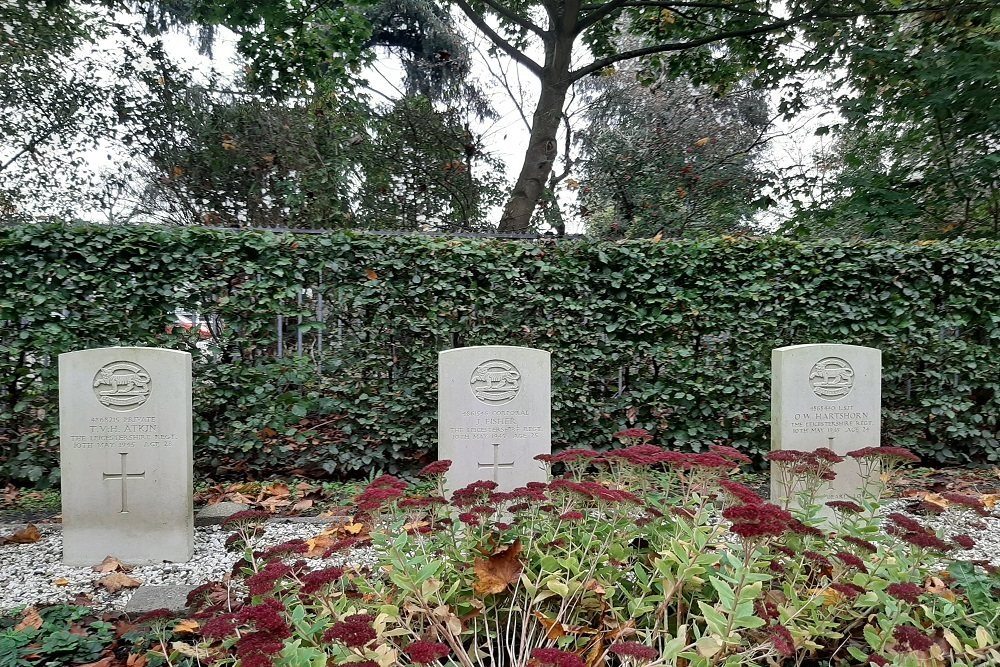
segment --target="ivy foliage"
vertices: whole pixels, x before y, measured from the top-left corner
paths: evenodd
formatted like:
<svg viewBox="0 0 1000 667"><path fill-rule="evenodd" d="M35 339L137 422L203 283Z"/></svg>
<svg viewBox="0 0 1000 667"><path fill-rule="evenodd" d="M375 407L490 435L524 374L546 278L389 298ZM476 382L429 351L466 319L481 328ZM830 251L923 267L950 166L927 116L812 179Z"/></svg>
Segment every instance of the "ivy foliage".
<svg viewBox="0 0 1000 667"><path fill-rule="evenodd" d="M436 456L436 353L461 345L513 344L543 348L553 352L553 446L609 448L611 433L630 425L647 427L662 444L699 450L717 442L758 454L769 448L769 358L773 347L810 342L833 342L873 346L883 350L883 441L913 448L929 460L954 463L1000 459L997 354L1000 344L1000 245L993 241L858 243L718 238L693 242L517 242L381 236L354 232L302 235L192 228L25 225L0 230L0 476L46 485L58 478L57 354L90 347L144 345L186 350L194 355L195 446L200 475L220 470L252 476L264 470L347 476L377 469L399 471ZM178 307L219 323L208 342L174 322ZM279 316L283 323L281 356L276 329Z"/></svg>

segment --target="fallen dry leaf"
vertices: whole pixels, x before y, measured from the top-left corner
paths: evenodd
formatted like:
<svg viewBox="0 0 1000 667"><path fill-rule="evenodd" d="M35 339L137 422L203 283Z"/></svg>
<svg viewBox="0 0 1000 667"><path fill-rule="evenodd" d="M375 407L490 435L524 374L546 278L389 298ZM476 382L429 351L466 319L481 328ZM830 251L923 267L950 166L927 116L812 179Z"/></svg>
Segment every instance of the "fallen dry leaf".
<svg viewBox="0 0 1000 667"><path fill-rule="evenodd" d="M35 629L40 629L42 625L43 621L35 607L27 607L24 611L22 619L14 628L15 632L30 628Z"/></svg>
<svg viewBox="0 0 1000 667"><path fill-rule="evenodd" d="M117 661L114 656L108 656L98 661L80 665L77 667L113 667L116 665Z"/></svg>
<svg viewBox="0 0 1000 667"><path fill-rule="evenodd" d="M92 571L101 573L122 572L130 572L133 568L133 567L122 562L112 555L108 555L101 563L92 567Z"/></svg>
<svg viewBox="0 0 1000 667"><path fill-rule="evenodd" d="M335 535L327 533L322 533L314 537L307 539L306 542L308 549L303 555L307 558L317 558L322 556L338 539Z"/></svg>
<svg viewBox="0 0 1000 667"><path fill-rule="evenodd" d="M53 585L58 586L66 586L70 583L69 580L63 577L59 577L52 581Z"/></svg>
<svg viewBox="0 0 1000 667"><path fill-rule="evenodd" d="M178 634L187 633L194 633L198 631L200 627L200 625L198 621L191 619L185 619L178 622L173 628L173 632Z"/></svg>
<svg viewBox="0 0 1000 667"><path fill-rule="evenodd" d="M350 523L338 526L338 529L342 531L352 535L356 535L360 533L364 530L365 526L363 523Z"/></svg>
<svg viewBox="0 0 1000 667"><path fill-rule="evenodd" d="M207 648L196 647L183 642L175 641L171 645L171 649L187 657L196 659L197 660L207 660L211 654Z"/></svg>
<svg viewBox="0 0 1000 667"><path fill-rule="evenodd" d="M16 531L4 538L0 539L0 544L5 543L25 544L37 542L42 538L37 527L33 524L28 524L25 528Z"/></svg>
<svg viewBox="0 0 1000 667"><path fill-rule="evenodd" d="M409 532L431 525L426 521L413 521L415 522L410 522L402 526L403 531L409 533Z"/></svg>
<svg viewBox="0 0 1000 667"><path fill-rule="evenodd" d="M293 505L291 509L295 511L303 511L311 508L314 504L314 500L310 499L303 499L298 501Z"/></svg>
<svg viewBox="0 0 1000 667"><path fill-rule="evenodd" d="M365 269L365 273L368 279L373 281L378 279L378 274L373 270L369 268L370 269Z"/></svg>
<svg viewBox="0 0 1000 667"><path fill-rule="evenodd" d="M141 585L142 582L122 572L113 572L98 580L97 584L103 587L110 593L115 593L125 588L135 588Z"/></svg>
<svg viewBox="0 0 1000 667"><path fill-rule="evenodd" d="M129 654L126 660L126 667L145 667L147 663L147 659L144 655L136 654Z"/></svg>
<svg viewBox="0 0 1000 667"><path fill-rule="evenodd" d="M485 559L475 559L474 564L475 579L474 590L476 594L482 596L499 593L518 580L522 569L522 564L519 559L519 555L522 549L521 540L517 540L507 548Z"/></svg>

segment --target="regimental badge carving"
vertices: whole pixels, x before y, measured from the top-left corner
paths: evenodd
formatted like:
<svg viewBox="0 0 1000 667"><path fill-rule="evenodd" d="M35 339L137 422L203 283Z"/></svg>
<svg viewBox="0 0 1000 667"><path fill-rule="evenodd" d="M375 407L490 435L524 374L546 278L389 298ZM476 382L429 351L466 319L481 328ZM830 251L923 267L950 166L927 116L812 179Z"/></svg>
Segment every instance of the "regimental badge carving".
<svg viewBox="0 0 1000 667"><path fill-rule="evenodd" d="M815 394L820 397L829 400L839 399L849 394L853 387L855 373L852 367L846 360L836 357L827 357L820 360L813 366L809 375L809 381Z"/></svg>
<svg viewBox="0 0 1000 667"><path fill-rule="evenodd" d="M93 382L94 391L101 404L113 410L120 411L129 411L142 405L148 398L151 388L151 378L147 371L137 364L125 361L118 361L107 364L98 371Z"/></svg>
<svg viewBox="0 0 1000 667"><path fill-rule="evenodd" d="M480 401L492 405L500 405L508 402L516 396L521 387L521 376L518 370L510 363L506 361L493 359L485 362L476 367L470 379L471 388L474 394Z"/></svg>

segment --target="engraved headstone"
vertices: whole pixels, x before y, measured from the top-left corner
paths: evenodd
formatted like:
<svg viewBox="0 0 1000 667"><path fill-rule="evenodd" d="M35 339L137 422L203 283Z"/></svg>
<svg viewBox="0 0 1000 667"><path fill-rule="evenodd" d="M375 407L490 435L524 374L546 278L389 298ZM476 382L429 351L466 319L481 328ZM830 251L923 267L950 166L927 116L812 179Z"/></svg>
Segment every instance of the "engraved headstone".
<svg viewBox="0 0 1000 667"><path fill-rule="evenodd" d="M851 345L827 344L809 344L784 347L772 350L771 450L791 450L812 451L825 446L842 456L851 451L880 444L881 426L881 350ZM859 497L862 490L862 479L857 462L849 458L835 467L836 479L825 486L816 502L822 504L830 500ZM772 464L771 498L777 501L788 494L782 489Z"/></svg>
<svg viewBox="0 0 1000 667"><path fill-rule="evenodd" d="M63 561L70 565L94 565L110 554L129 564L189 561L192 554L193 541L191 354L167 349L115 347L72 352L59 355L60 448L63 537Z"/></svg>
<svg viewBox="0 0 1000 667"><path fill-rule="evenodd" d="M453 463L446 477L446 487L449 492L479 480L493 480L499 484L499 489L508 491L532 481L546 481L546 466L533 457L551 452L551 410L550 353L542 350L509 346L480 346L447 350L439 353L438 425L439 459L450 459Z"/></svg>

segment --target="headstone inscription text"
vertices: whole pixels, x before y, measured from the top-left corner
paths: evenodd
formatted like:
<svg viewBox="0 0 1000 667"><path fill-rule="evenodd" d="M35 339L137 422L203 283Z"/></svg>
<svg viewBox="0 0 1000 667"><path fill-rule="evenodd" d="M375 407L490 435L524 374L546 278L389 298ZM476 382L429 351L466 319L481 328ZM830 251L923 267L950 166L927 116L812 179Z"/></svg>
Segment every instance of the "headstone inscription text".
<svg viewBox="0 0 1000 667"><path fill-rule="evenodd" d="M72 565L96 564L109 554L135 564L190 560L193 547L191 379L191 355L185 352L150 348L102 348L60 354L60 444L63 521L63 561Z"/></svg>
<svg viewBox="0 0 1000 667"><path fill-rule="evenodd" d="M452 460L452 466L446 478L447 489L451 491L481 479L494 480L503 490L510 490L531 481L545 481L545 466L534 460L534 456L551 451L550 354L542 350L509 346L482 346L449 350L439 353L439 385L438 414L439 458Z"/></svg>
<svg viewBox="0 0 1000 667"><path fill-rule="evenodd" d="M826 446L843 457L849 451L880 444L881 428L881 352L877 349L859 346L830 344L812 344L783 347L772 351L772 400L771 405L772 451L786 449L810 451ZM835 467L837 478L828 485L818 502L854 497L860 495L862 480L857 463L851 458ZM779 500L784 494L779 487L772 463L772 499Z"/></svg>

